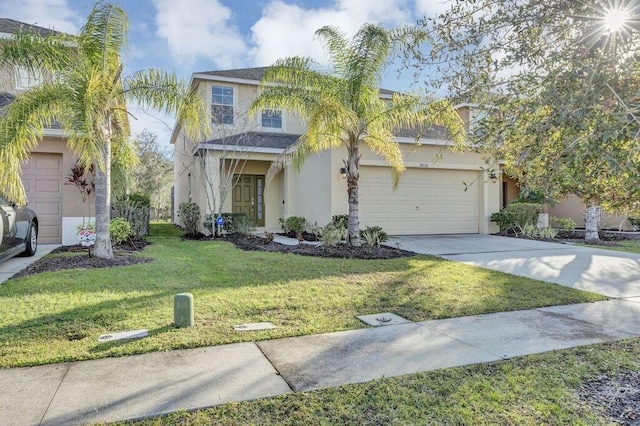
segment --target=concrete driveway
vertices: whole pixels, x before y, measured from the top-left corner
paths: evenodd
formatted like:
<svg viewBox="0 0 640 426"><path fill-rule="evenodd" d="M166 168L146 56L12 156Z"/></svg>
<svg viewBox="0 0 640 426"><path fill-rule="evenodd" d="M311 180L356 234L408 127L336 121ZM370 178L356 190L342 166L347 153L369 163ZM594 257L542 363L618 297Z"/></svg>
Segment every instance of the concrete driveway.
<svg viewBox="0 0 640 426"><path fill-rule="evenodd" d="M393 236L387 244L417 253L434 255L471 265L555 283L577 289L589 291L614 298L627 298L640 296L640 254L627 253L610 250L586 248L567 244L551 243L488 235L465 235Z"/></svg>

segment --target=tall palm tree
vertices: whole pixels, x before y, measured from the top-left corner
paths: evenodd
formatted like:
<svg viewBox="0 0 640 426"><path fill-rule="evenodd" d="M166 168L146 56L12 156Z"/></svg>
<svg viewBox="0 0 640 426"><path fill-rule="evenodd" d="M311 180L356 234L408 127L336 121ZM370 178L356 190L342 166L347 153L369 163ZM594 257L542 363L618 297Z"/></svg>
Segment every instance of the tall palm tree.
<svg viewBox="0 0 640 426"><path fill-rule="evenodd" d="M42 137L44 128L55 120L61 125L69 147L79 158L80 163L85 167L96 164L95 186L96 238L94 255L103 258L113 258L109 232L112 153L115 164L130 165L135 161L129 142L129 126L126 100L135 100L144 107L150 107L176 114L191 136L195 138L200 130L206 130L210 117L204 103L172 74L153 69L140 71L126 77L122 76L123 67L121 52L126 43L128 20L125 10L116 5L98 1L77 36L58 34L46 37L27 31L20 32L10 39L0 42L0 67L23 66L33 72L37 70L52 74L53 78L19 95L0 115L0 190L13 200L21 204L27 202L20 178L20 169Z"/></svg>
<svg viewBox="0 0 640 426"><path fill-rule="evenodd" d="M405 169L402 151L393 134L401 128L418 130L432 124L446 126L457 144L462 144L465 139L462 123L453 106L444 100L429 101L418 96L407 94L394 94L391 101L380 98L379 89L383 72L407 33L407 29L387 30L380 26L366 23L350 41L336 27L326 26L316 31L316 36L323 41L329 56L330 73L318 73L319 65L309 58L291 57L279 60L265 72L261 85L261 91L251 107L252 112L265 108L280 108L295 112L307 121L307 130L284 157L273 163L268 176L272 177L283 167L290 163L299 168L308 155L329 149L345 146L347 151L345 162L349 211L348 232L348 243L353 246L360 246L358 205L359 167L361 145L366 145L369 149L383 158L391 167L394 185L398 184L400 176Z"/></svg>

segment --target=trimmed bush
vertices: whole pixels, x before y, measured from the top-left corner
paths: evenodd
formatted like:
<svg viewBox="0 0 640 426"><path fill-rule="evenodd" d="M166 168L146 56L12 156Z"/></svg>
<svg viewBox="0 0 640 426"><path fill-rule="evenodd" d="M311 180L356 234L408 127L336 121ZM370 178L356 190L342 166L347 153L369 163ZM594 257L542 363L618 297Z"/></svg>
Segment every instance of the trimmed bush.
<svg viewBox="0 0 640 426"><path fill-rule="evenodd" d="M523 203L513 202L504 209L491 215L490 220L498 225L501 233L520 232L527 225L536 225L538 221L538 216L542 209L542 205L535 203Z"/></svg>
<svg viewBox="0 0 640 426"><path fill-rule="evenodd" d="M290 216L285 220L281 218L279 220L280 226L281 224L282 229L285 234L294 233L294 234L303 233L306 231L309 225L307 221L304 217L294 216Z"/></svg>
<svg viewBox="0 0 640 426"><path fill-rule="evenodd" d="M561 230L569 232L574 232L576 225L575 221L570 218L556 217L549 217L549 226L558 230Z"/></svg>
<svg viewBox="0 0 640 426"><path fill-rule="evenodd" d="M177 213L181 220L186 233L186 234L191 235L197 235L197 230L201 215L199 206L195 203L183 202L179 205L178 213Z"/></svg>
<svg viewBox="0 0 640 426"><path fill-rule="evenodd" d="M111 220L109 225L109 229L111 241L113 245L117 245L122 243L132 236L134 235L133 229L130 223L124 217L118 217Z"/></svg>

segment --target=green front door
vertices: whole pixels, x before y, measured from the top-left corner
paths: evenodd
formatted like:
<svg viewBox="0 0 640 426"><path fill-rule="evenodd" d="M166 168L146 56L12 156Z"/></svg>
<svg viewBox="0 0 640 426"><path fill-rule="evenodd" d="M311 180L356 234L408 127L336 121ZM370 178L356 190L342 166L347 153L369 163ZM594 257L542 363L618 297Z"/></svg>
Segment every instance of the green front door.
<svg viewBox="0 0 640 426"><path fill-rule="evenodd" d="M234 180L233 195L233 203L232 207L234 213L245 213L248 217L252 219L257 226L264 226L265 222L264 201L264 176L252 175L237 175Z"/></svg>

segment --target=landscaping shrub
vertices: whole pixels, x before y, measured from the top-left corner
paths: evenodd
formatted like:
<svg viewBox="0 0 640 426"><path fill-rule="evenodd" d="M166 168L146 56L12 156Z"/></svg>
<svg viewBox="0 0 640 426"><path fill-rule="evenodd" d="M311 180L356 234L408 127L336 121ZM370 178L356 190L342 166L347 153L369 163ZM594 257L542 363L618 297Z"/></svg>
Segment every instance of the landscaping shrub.
<svg viewBox="0 0 640 426"><path fill-rule="evenodd" d="M538 216L542 208L541 204L533 203L523 203L513 202L504 209L491 215L490 220L498 225L501 233L520 232L527 225L536 225L538 221Z"/></svg>
<svg viewBox="0 0 640 426"><path fill-rule="evenodd" d="M549 226L558 230L561 230L569 232L574 232L576 225L575 221L570 218L556 217L549 217Z"/></svg>
<svg viewBox="0 0 640 426"><path fill-rule="evenodd" d="M388 241L388 234L383 231L382 227L378 226L367 226L365 229L360 231L360 236L365 242L367 246L371 247L376 246L380 246L384 242Z"/></svg>
<svg viewBox="0 0 640 426"><path fill-rule="evenodd" d="M339 229L344 228L348 228L348 215L344 214L345 215L333 215L331 220L331 224L336 228Z"/></svg>
<svg viewBox="0 0 640 426"><path fill-rule="evenodd" d="M132 193L124 196L116 200L112 205L112 217L119 217L123 218L131 224L133 235L140 236L148 235L150 218L151 206L149 197L140 193Z"/></svg>
<svg viewBox="0 0 640 426"><path fill-rule="evenodd" d="M183 226L187 235L196 235L198 231L197 230L198 224L200 220L201 215L199 206L195 203L183 202L179 205L179 207L177 215L181 218Z"/></svg>
<svg viewBox="0 0 640 426"><path fill-rule="evenodd" d="M229 233L239 233L245 235L249 234L255 230L255 224L248 216L246 213L220 213L224 220L223 230ZM212 227L211 214L207 214L204 219L202 226L211 233L213 233ZM215 215L216 219L217 215Z"/></svg>
<svg viewBox="0 0 640 426"><path fill-rule="evenodd" d="M109 229L111 241L113 245L117 245L122 243L132 236L134 235L133 229L131 224L124 217L118 217L111 220L109 225Z"/></svg>
<svg viewBox="0 0 640 426"><path fill-rule="evenodd" d="M281 218L279 220L280 226L281 224L282 229L285 234L294 233L294 234L303 233L307 230L308 226L308 222L304 217L294 216L290 216L285 220Z"/></svg>
<svg viewBox="0 0 640 426"><path fill-rule="evenodd" d="M542 238L549 239L553 239L557 236L558 232L555 228L551 227L547 227L545 228L539 229L539 236Z"/></svg>
<svg viewBox="0 0 640 426"><path fill-rule="evenodd" d="M323 228L320 232L319 239L323 246L334 247L339 243L342 239L343 232L332 224L328 224L327 226Z"/></svg>
<svg viewBox="0 0 640 426"><path fill-rule="evenodd" d="M634 229L636 231L640 229L640 218L634 218L630 217L626 219L630 222L630 223Z"/></svg>

